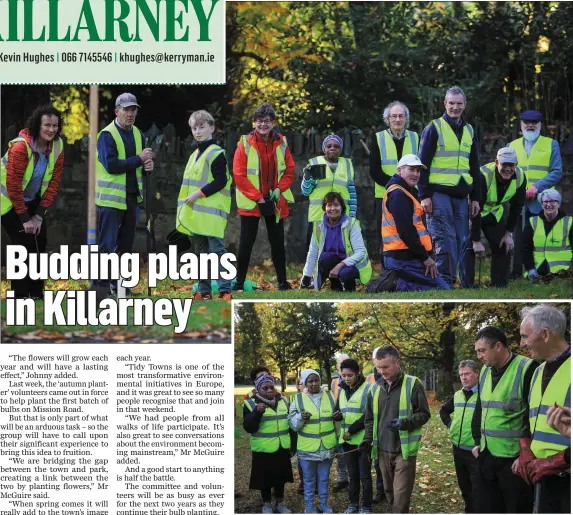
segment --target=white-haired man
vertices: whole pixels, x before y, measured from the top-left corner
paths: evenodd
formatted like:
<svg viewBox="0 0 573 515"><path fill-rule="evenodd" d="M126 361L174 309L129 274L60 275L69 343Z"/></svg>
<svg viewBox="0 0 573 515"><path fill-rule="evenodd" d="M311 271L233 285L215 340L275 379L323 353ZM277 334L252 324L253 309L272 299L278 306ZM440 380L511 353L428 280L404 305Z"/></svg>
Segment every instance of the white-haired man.
<svg viewBox="0 0 573 515"><path fill-rule="evenodd" d="M521 438L520 443L520 454L518 464L512 469L528 483L534 484L540 490L538 498L541 504L535 508L537 513L571 513L571 479L570 474L571 452L571 438L563 435L549 424L548 411L552 406L571 407L571 353L570 344L565 338L567 323L566 315L559 309L549 304L541 304L530 308L524 308L521 313L522 323L520 328L521 340L521 347L528 350L532 359L544 360L532 377L529 400L529 419L531 438Z"/></svg>
<svg viewBox="0 0 573 515"><path fill-rule="evenodd" d="M471 216L475 217L479 212L480 186L479 145L472 126L465 121L462 116L466 107L466 96L460 87L451 87L446 93L444 103L446 111L441 118L433 120L423 131L418 155L425 167L422 171L418 187L421 203L427 216L428 229L435 245L437 267L444 279L451 285L455 282L458 266L462 258L462 246L469 233L469 217L468 196L471 202Z"/></svg>
<svg viewBox="0 0 573 515"><path fill-rule="evenodd" d="M515 238L517 248L522 246L522 232L527 225L527 219L532 216L540 214L542 206L538 200L539 193L556 186L562 180L562 161L558 141L540 134L543 123L543 116L541 112L533 110L528 110L520 113L520 124L522 137L510 142L509 145L516 150L520 167L525 171L527 179L525 207L516 227ZM522 267L521 255L517 254L514 258L512 276L521 277Z"/></svg>
<svg viewBox="0 0 573 515"><path fill-rule="evenodd" d="M370 145L370 175L375 183L375 204L377 225L378 243L380 248L382 208L382 200L386 191L386 186L390 178L394 175L398 162L404 154L418 154L419 138L417 133L407 130L410 122L410 114L406 105L398 101L393 101L385 107L383 114L383 120L388 128L373 135Z"/></svg>

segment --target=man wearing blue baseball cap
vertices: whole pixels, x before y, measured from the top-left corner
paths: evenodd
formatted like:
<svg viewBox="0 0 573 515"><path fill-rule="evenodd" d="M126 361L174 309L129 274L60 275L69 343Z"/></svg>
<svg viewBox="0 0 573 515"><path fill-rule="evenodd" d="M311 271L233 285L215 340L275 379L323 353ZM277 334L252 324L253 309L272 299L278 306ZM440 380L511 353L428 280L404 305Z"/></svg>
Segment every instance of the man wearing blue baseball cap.
<svg viewBox="0 0 573 515"><path fill-rule="evenodd" d="M512 141L509 146L515 149L517 154L519 167L525 172L527 180L526 201L525 208L521 218L516 227L516 247L521 249L521 239L523 227L527 222L522 219L527 219L534 215L539 214L542 208L537 199L538 194L548 189L553 188L559 183L562 177L562 161L558 142L548 137L540 135L543 120L543 116L539 111L529 110L521 113L520 116L522 137ZM512 276L521 278L522 270L522 264L519 253L515 253Z"/></svg>

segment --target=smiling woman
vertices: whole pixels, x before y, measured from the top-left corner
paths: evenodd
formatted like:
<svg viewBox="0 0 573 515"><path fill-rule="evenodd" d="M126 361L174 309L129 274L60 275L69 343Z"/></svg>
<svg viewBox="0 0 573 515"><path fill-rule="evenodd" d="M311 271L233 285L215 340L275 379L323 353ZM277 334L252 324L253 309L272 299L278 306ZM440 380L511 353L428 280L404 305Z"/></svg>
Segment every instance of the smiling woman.
<svg viewBox="0 0 573 515"><path fill-rule="evenodd" d="M59 188L64 159L63 143L60 137L62 129L62 114L51 105L44 105L36 109L19 135L8 144L8 151L0 162L1 180L1 222L13 245L23 245L29 253L42 253L46 251L47 241L47 232L45 214L54 201ZM16 298L43 298L44 280L32 280L27 276L19 280L13 280L11 286Z"/></svg>

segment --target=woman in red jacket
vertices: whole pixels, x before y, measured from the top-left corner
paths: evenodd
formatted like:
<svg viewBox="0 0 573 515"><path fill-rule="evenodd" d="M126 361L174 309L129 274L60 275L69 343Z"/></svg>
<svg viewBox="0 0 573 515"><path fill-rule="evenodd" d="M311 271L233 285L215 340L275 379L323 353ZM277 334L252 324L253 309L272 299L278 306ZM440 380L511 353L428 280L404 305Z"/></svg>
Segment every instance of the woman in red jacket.
<svg viewBox="0 0 573 515"><path fill-rule="evenodd" d="M242 136L234 156L233 173L236 185L236 196L238 211L241 221L241 230L237 266L238 270L235 290L242 290L247 273L252 249L256 239L260 217L264 218L271 250L271 255L277 276L279 290L288 290L292 289L286 278L286 261L284 243L284 228L283 221L289 214L287 202L294 202L290 188L294 178L295 163L286 142L286 138L273 129L277 117L272 105L264 103L255 110L254 119L255 129L248 135Z"/></svg>
<svg viewBox="0 0 573 515"><path fill-rule="evenodd" d="M17 138L9 142L7 152L0 162L1 178L1 223L10 238L12 245L22 245L31 253L45 252L47 244L47 229L45 219L45 213L52 204L58 191L63 167L64 157L63 143L59 136L62 130L62 114L51 105L45 105L36 109ZM43 298L44 280L33 280L26 277L19 280L12 280L11 287L16 298Z"/></svg>

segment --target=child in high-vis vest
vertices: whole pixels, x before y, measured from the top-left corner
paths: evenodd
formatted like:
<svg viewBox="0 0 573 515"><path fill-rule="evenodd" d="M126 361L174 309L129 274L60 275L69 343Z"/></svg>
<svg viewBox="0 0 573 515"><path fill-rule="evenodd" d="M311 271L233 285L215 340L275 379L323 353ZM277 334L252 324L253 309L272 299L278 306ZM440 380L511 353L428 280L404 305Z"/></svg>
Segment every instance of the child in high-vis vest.
<svg viewBox="0 0 573 515"><path fill-rule="evenodd" d="M276 391L274 387L274 378L269 375L262 375L255 381L255 394L248 400L244 402L243 415L243 427L251 436L252 463L249 488L261 491L262 503L262 513L292 513L284 504L284 493L285 483L294 481L290 458L290 448L291 442L287 417L289 410L289 404L286 398ZM272 502L273 489L275 498L274 512Z"/></svg>
<svg viewBox="0 0 573 515"><path fill-rule="evenodd" d="M303 472L305 513L319 513L314 505L315 489L318 485L318 493L321 513L334 513L328 502L328 490L330 470L336 446L336 436L333 418L335 403L332 393L322 388L319 373L313 370L308 369L301 372L301 382L307 389L296 394L291 404L288 419L288 423L291 429L298 433L297 450L298 460Z"/></svg>
<svg viewBox="0 0 573 515"><path fill-rule="evenodd" d="M231 181L224 150L216 144L213 134L215 129L214 119L206 110L192 112L189 123L193 136L198 143L198 147L190 157L184 172L183 180L178 199L176 226L177 231L190 236L196 254L214 253L221 257L225 253L224 236L231 205L230 187ZM210 279L201 279L197 291L193 296L193 300L210 300L212 296ZM219 277L217 281L219 290L217 299L231 300L231 280ZM224 267L219 270L225 271Z"/></svg>

